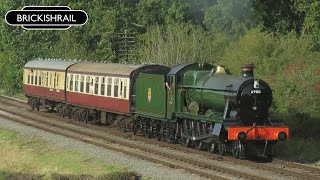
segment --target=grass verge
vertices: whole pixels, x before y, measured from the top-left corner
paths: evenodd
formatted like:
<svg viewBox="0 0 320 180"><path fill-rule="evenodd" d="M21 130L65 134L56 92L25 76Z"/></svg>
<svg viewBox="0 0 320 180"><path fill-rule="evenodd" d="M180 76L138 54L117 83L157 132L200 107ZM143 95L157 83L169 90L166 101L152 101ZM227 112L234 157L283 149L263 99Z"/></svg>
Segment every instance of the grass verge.
<svg viewBox="0 0 320 180"><path fill-rule="evenodd" d="M112 165L105 165L100 161L92 158L88 158L75 151L68 151L55 146L44 141L36 137L26 137L12 131L3 129L0 128L0 158L1 156L0 165L0 179L138 179L139 177L136 173L130 172L128 168L119 168Z"/></svg>
<svg viewBox="0 0 320 180"><path fill-rule="evenodd" d="M0 95L4 95L12 97L18 99L22 100L27 101L27 99L23 93L9 93L2 89L0 89Z"/></svg>

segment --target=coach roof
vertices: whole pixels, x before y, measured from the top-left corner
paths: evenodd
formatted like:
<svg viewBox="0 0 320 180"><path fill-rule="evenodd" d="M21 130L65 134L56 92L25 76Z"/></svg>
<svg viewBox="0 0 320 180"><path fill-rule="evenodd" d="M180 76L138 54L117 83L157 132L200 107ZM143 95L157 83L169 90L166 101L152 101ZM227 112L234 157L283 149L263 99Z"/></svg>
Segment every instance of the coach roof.
<svg viewBox="0 0 320 180"><path fill-rule="evenodd" d="M28 62L24 67L24 68L31 69L35 69L52 70L65 71L69 66L80 62L72 61L65 61L42 59L38 58Z"/></svg>
<svg viewBox="0 0 320 180"><path fill-rule="evenodd" d="M111 75L130 76L130 74L135 70L142 66L140 65L121 64L115 63L97 63L91 62L93 63L87 62L83 62L71 66L68 70L69 73L74 73L93 74L98 74Z"/></svg>

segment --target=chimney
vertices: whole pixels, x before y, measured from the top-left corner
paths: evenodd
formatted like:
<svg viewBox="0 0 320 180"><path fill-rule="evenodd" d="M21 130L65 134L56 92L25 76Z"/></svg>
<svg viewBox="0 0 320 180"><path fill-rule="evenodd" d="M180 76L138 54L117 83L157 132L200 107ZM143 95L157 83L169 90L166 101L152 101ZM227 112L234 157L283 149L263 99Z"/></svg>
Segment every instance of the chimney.
<svg viewBox="0 0 320 180"><path fill-rule="evenodd" d="M255 66L252 64L246 64L242 66L241 65L242 73L242 77L245 78L251 78L255 75L253 75L253 70Z"/></svg>

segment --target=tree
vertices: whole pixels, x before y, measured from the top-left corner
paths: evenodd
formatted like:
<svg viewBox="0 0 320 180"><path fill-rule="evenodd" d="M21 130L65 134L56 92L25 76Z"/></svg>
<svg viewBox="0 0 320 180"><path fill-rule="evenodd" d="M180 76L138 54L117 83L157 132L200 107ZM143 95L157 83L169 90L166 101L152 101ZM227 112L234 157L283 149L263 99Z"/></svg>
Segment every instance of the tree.
<svg viewBox="0 0 320 180"><path fill-rule="evenodd" d="M272 32L287 33L293 31L297 32L299 35L303 21L303 14L298 13L295 6L295 0L251 0L250 3L254 10L254 15L257 19L257 21L263 30Z"/></svg>
<svg viewBox="0 0 320 180"><path fill-rule="evenodd" d="M313 41L314 42L312 46L314 50L320 52L320 2L318 1L306 1L298 0L295 4L297 11L303 18L303 21L301 31L302 36L309 36Z"/></svg>
<svg viewBox="0 0 320 180"><path fill-rule="evenodd" d="M236 35L242 35L248 29L256 25L256 19L252 16L253 10L250 5L249 0L236 0L238 1L230 0L217 0L217 3L212 6L206 10L204 18L204 23L206 27L214 32L227 32Z"/></svg>

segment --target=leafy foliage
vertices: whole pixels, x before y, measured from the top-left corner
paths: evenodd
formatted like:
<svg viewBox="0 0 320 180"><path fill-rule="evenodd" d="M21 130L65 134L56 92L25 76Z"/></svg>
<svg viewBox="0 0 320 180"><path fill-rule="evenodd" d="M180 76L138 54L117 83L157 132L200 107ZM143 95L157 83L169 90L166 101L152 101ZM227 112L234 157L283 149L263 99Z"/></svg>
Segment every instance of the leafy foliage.
<svg viewBox="0 0 320 180"><path fill-rule="evenodd" d="M169 25L166 29L159 26L155 26L150 28L147 33L141 36L142 43L138 49L138 63L158 63L167 65L172 66L183 63L200 62L216 62L219 55L223 50L229 42L229 37L225 34L220 33L214 35L205 33L201 28L187 24L180 24L178 25Z"/></svg>
<svg viewBox="0 0 320 180"><path fill-rule="evenodd" d="M303 21L303 17L302 14L298 13L296 10L295 4L295 0L251 0L251 3L254 9L256 17L265 30L269 31L274 32L286 33L292 31L300 32L301 28L301 25Z"/></svg>

